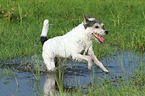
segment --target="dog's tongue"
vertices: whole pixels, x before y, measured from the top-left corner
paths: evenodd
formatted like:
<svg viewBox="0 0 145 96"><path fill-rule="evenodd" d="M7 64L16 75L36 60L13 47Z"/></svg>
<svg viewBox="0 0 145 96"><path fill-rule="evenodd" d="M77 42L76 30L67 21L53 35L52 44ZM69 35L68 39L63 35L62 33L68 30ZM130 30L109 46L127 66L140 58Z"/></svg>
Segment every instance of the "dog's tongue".
<svg viewBox="0 0 145 96"><path fill-rule="evenodd" d="M95 34L94 35L97 39L103 43L105 42L105 40L102 36Z"/></svg>
<svg viewBox="0 0 145 96"><path fill-rule="evenodd" d="M105 40L102 36L98 36L98 38L103 44L105 41Z"/></svg>

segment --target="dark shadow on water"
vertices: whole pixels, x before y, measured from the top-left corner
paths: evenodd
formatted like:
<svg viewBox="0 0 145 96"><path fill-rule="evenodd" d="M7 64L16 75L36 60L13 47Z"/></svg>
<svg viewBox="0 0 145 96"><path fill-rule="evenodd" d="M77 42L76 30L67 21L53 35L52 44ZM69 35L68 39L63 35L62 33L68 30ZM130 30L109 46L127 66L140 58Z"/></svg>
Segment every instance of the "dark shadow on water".
<svg viewBox="0 0 145 96"><path fill-rule="evenodd" d="M28 96L33 96L37 94L42 95L49 93L52 95L53 94L59 94L59 89L58 84L59 84L61 80L58 79L59 75L60 74L43 72L44 71L46 70L45 66L41 57L38 57L35 55L30 58L23 58L21 59L19 58L11 60L0 61L0 66L1 66L0 70L1 74L0 79L1 80L0 91L1 95L8 95L13 94L17 96L26 94L25 95L25 96L30 95ZM88 90L88 86L92 85L94 81L99 85L99 84L103 84L105 80L109 80L113 85L117 85L119 80L121 81L124 77L126 81L130 75L141 67L141 65L144 67L143 63L145 63L145 53L142 54L136 53L129 51L130 52L112 53L108 56L110 57L102 57L100 60L104 65L110 72L109 74L105 74L99 67L94 64L92 69L91 71L87 69L87 63L85 62L73 62L69 60L66 62L62 68L62 74L64 71L62 83L63 82L62 86L64 90L75 90L81 88L82 91L86 91ZM42 72L40 74L40 79L38 82L36 79L34 75L33 75L35 72L37 68L37 64L43 64L38 68L40 68ZM11 70L10 75L6 74L8 70ZM19 70L20 71L15 71L15 69ZM16 86L18 82L19 86ZM95 78L94 80L94 76L95 74ZM15 76L10 76L13 75ZM97 84L96 87L97 89Z"/></svg>

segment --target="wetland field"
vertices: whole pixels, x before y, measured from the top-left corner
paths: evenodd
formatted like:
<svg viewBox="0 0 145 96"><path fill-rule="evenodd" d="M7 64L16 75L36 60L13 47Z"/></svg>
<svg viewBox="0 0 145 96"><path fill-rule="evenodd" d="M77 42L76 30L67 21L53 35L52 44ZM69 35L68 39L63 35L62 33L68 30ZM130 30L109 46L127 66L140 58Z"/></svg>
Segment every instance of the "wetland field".
<svg viewBox="0 0 145 96"><path fill-rule="evenodd" d="M145 5L144 0L1 0L0 3L0 96L145 96L145 28ZM68 32L79 24L83 21L83 14L85 14L88 18L88 14L92 14L102 22L105 24L105 29L109 30L109 34L102 37L105 38L105 44L99 44L94 40L94 47L95 54L98 58L110 72L109 74L105 74L99 67L94 64L91 71L87 69L87 62L72 61L67 59L63 60L63 66L59 65L56 72L52 73L45 72L46 68L41 55L42 51L42 46L40 42L40 36L44 20L49 19L50 24L48 34L48 38L53 38L53 37L62 35Z"/></svg>

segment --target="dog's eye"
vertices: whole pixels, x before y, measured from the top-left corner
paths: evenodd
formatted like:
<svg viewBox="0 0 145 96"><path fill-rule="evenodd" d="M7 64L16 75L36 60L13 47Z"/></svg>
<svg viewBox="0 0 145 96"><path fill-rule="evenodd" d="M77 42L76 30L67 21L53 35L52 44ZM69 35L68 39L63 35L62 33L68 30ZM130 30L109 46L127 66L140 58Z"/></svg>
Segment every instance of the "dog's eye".
<svg viewBox="0 0 145 96"><path fill-rule="evenodd" d="M103 24L102 29L105 29Z"/></svg>
<svg viewBox="0 0 145 96"><path fill-rule="evenodd" d="M99 28L99 26L94 27L97 28Z"/></svg>

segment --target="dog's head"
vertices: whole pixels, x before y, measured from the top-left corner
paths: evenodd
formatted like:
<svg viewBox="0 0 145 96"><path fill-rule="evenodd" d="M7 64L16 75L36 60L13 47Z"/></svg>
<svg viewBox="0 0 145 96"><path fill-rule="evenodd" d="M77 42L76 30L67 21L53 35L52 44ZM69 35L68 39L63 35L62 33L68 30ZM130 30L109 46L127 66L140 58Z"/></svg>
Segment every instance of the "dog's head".
<svg viewBox="0 0 145 96"><path fill-rule="evenodd" d="M96 18L92 15L89 15L89 18L86 18L85 15L83 15L84 19L83 23L85 28L87 31L88 33L89 31L89 33L93 38L94 36L96 40L100 43L100 42L104 43L105 41L105 39L101 36L103 35L107 35L108 33L108 31L104 29L104 24L101 22Z"/></svg>

